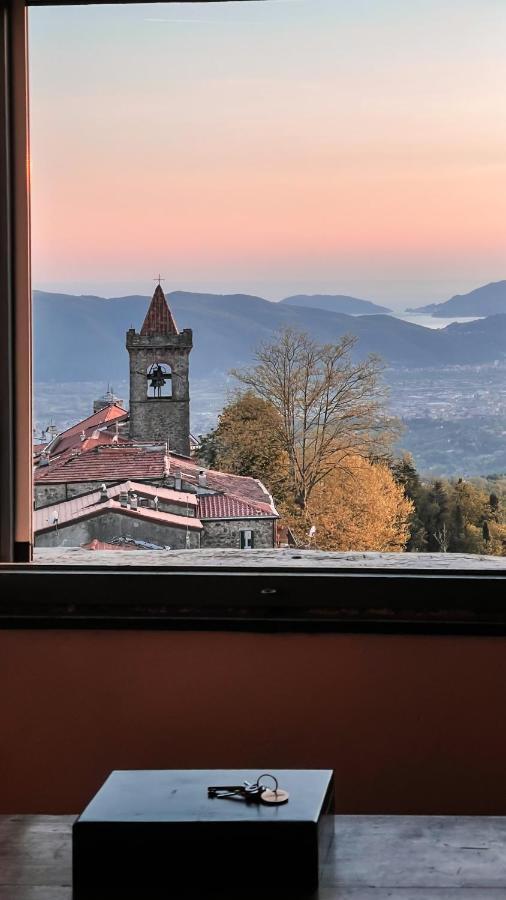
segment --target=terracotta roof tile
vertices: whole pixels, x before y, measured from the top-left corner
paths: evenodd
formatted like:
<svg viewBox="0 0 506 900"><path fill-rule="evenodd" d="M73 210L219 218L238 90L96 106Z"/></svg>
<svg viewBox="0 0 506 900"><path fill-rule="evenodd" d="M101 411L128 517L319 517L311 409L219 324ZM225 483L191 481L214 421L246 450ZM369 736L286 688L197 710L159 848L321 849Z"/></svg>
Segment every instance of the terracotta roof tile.
<svg viewBox="0 0 506 900"><path fill-rule="evenodd" d="M191 484L198 490L201 467L192 459L172 454L167 458L161 445L150 445L124 441L113 445L100 445L91 449L72 449L49 461L48 465L35 467L35 484L55 483L141 481L160 480L166 475L181 474L183 480ZM199 493L199 499L204 509L215 511L209 517L225 518L236 514L230 511L243 503L245 515L252 516L254 512L245 512L248 506L262 516L278 516L269 493L257 479L220 472L208 468L205 472L207 489L219 492L214 501L211 494ZM228 495L227 506L222 498Z"/></svg>
<svg viewBox="0 0 506 900"><path fill-rule="evenodd" d="M55 509L57 510L59 523L75 518L81 518L86 511L98 504L105 506L100 502L101 490L96 490L86 494L40 508L34 511L34 531L47 530L54 522ZM129 480L107 488L107 499L117 501L121 493L134 492L140 497L151 497L158 496L159 500L177 503L184 509L190 505L193 511L198 503L198 498L193 495L160 486L153 486L135 482ZM138 509L145 510L141 505ZM196 522L196 517L191 518Z"/></svg>
<svg viewBox="0 0 506 900"><path fill-rule="evenodd" d="M178 329L172 313L168 306L165 296L160 284L155 289L153 296L140 333L142 335L152 335L179 334Z"/></svg>
<svg viewBox="0 0 506 900"><path fill-rule="evenodd" d="M133 550L136 551L140 549L135 543L126 543L116 544L99 541L98 539L93 539L92 541L86 544L82 545L82 549L86 549L94 551L102 550L121 551L129 551Z"/></svg>
<svg viewBox="0 0 506 900"><path fill-rule="evenodd" d="M200 519L161 511L142 506L135 509L123 507L117 500L111 499L100 503L100 494L97 502L87 505L76 506L74 501L68 501L35 511L35 533L41 533L54 530L55 526L55 509L58 513L58 527L63 527L64 525L102 515L105 512L112 512L126 517L178 527L183 529L202 530L202 524ZM79 501L85 498L74 498ZM88 501L92 495L87 495Z"/></svg>
<svg viewBox="0 0 506 900"><path fill-rule="evenodd" d="M271 506L265 503L251 503L241 498L234 496L225 494L199 495L199 514L201 519L257 518L268 517L273 518L278 516Z"/></svg>
<svg viewBox="0 0 506 900"><path fill-rule="evenodd" d="M128 418L128 412L123 408L115 405L111 405L102 409L63 432L57 435L48 447L49 455L60 454L72 448L79 448L82 443L81 437L84 431L85 440L92 437L98 429L107 427ZM100 433L94 441L104 443L112 441L114 434L105 431Z"/></svg>
<svg viewBox="0 0 506 900"><path fill-rule="evenodd" d="M226 473L211 469L205 469L207 487L222 492L229 493L253 502L262 502L271 505L271 497L260 481L255 478ZM181 472L183 478L187 477L197 483L199 473L203 468L195 460L170 453L170 471L173 475L176 471Z"/></svg>
<svg viewBox="0 0 506 900"><path fill-rule="evenodd" d="M166 457L163 449L150 450L144 445L136 445L128 443L115 445L100 445L88 451L70 450L53 460L49 460L49 465L36 468L34 478L36 483L69 483L82 482L161 479L166 471Z"/></svg>

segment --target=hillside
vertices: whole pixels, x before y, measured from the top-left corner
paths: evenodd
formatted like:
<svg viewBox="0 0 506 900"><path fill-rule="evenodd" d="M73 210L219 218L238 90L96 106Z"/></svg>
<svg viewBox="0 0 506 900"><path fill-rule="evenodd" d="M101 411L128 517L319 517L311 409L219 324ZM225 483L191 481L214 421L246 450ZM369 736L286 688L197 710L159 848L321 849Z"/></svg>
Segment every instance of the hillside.
<svg viewBox="0 0 506 900"><path fill-rule="evenodd" d="M284 298L280 303L293 306L300 306L313 309L317 308L338 313L350 315L387 314L393 312L388 308L374 303L370 301L344 295L318 295L297 295Z"/></svg>
<svg viewBox="0 0 506 900"><path fill-rule="evenodd" d="M445 302L409 309L406 311L420 314L429 314L435 317L474 316L491 316L499 314L506 314L506 279L482 286L464 295L456 295Z"/></svg>
<svg viewBox="0 0 506 900"><path fill-rule="evenodd" d="M371 352L378 353L389 365L413 368L490 362L506 358L506 314L463 325L453 325L441 330L425 328L385 315L352 316L321 310L270 302L261 298L247 295L220 295L174 292L166 295L180 329L190 326L194 333L194 347L191 358L191 370L195 378L212 380L226 373L232 368L249 363L259 342L270 338L277 329L287 326L310 332L319 341L333 341L350 332L358 337L355 356L362 357ZM46 293L34 291L34 375L37 382L124 381L128 378L128 358L125 346L125 333L130 326L140 329L149 301L148 297L137 296L109 299Z"/></svg>

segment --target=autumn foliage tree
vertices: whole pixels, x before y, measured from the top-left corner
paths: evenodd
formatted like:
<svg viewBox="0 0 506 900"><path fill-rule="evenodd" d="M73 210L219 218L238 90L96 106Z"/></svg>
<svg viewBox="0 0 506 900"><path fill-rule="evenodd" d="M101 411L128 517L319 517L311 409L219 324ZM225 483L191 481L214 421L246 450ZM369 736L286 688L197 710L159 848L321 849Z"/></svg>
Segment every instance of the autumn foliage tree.
<svg viewBox="0 0 506 900"><path fill-rule="evenodd" d="M275 427L280 446L287 456L288 474L295 503L303 510L307 508L312 495L318 485L337 471L347 472L351 457L381 457L393 436L392 422L385 412L385 389L381 382L382 363L374 355L356 363L352 355L357 338L347 335L335 343L319 344L306 334L287 327L272 340L260 346L256 354L256 365L233 373L246 388L274 408L277 415Z"/></svg>
<svg viewBox="0 0 506 900"><path fill-rule="evenodd" d="M315 527L314 537L310 546L326 551L403 551L410 536L410 523L414 508L413 502L406 497L403 487L397 483L387 466L374 463L358 455L348 459L346 472L338 469L328 474L312 490L307 506L306 516L301 516L301 510L285 508L284 519L303 546L308 544L306 521Z"/></svg>
<svg viewBox="0 0 506 900"><path fill-rule="evenodd" d="M288 489L287 481L288 463L287 456L282 445L280 416L274 406L251 391L236 392L220 414L217 427L203 439L199 453L200 461L207 466L221 469L234 474L251 476L260 479L278 501L284 498Z"/></svg>

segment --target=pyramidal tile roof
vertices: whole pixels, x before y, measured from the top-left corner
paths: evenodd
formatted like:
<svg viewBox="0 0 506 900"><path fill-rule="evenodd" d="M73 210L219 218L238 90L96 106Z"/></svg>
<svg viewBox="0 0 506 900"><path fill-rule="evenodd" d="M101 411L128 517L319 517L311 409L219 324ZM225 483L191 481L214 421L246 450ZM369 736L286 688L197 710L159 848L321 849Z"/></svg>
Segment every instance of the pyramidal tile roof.
<svg viewBox="0 0 506 900"><path fill-rule="evenodd" d="M179 334L178 329L172 313L168 305L163 291L159 283L156 287L140 333L142 335L154 335Z"/></svg>

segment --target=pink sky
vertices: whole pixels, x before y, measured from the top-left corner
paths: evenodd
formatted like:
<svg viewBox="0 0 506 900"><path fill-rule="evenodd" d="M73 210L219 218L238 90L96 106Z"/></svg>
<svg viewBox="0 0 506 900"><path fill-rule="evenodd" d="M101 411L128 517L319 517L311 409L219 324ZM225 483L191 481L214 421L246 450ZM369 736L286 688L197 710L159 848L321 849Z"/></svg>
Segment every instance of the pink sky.
<svg viewBox="0 0 506 900"><path fill-rule="evenodd" d="M506 7L495 0L426 0L420 5L392 0L357 0L351 5L340 0L271 0L248 3L30 9L34 286L110 293L150 289L152 273L163 270L171 289L253 290L273 299L298 290L347 292L400 304L436 299L506 276L504 257L506 233Z"/></svg>

